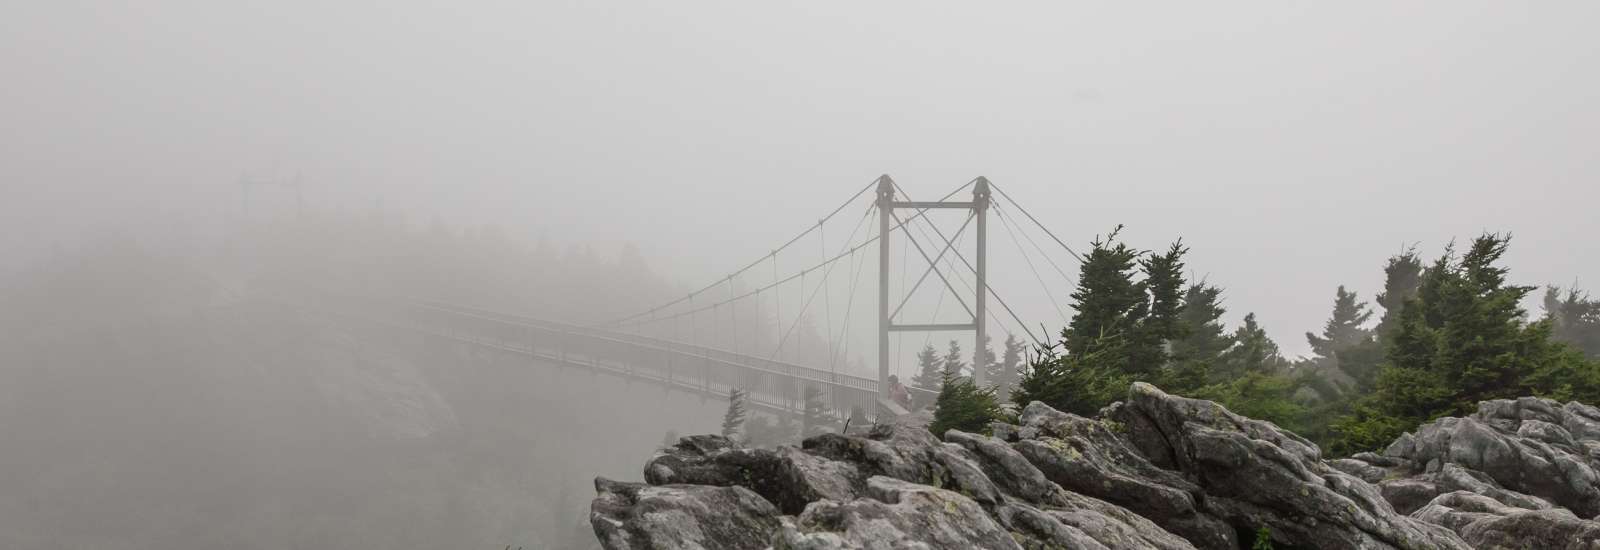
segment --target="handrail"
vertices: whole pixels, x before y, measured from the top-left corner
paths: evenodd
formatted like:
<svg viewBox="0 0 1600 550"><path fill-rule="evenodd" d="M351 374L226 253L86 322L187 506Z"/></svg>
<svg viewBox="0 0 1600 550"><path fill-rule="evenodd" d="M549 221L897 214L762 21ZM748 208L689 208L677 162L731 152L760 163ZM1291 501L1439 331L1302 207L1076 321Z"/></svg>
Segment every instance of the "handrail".
<svg viewBox="0 0 1600 550"><path fill-rule="evenodd" d="M450 314L517 326L606 341L642 349L679 354L720 364L775 375L782 376L849 389L869 391L876 392L876 381L849 375L830 375L828 379L817 376L807 376L798 372L785 372L733 361L704 354L699 354L616 338L614 333L607 334L603 332L575 327L586 332L601 332L597 334L586 334L566 329L569 325L558 328L542 327L524 323L515 323L507 320L430 304L419 304L426 308ZM771 364L789 366L797 370L822 374L827 372L807 367L767 360L751 356L743 356ZM846 384L830 378L844 378L857 384ZM720 351L736 356L741 355L702 346L696 346L712 351ZM550 324L565 325L564 323L545 322Z"/></svg>
<svg viewBox="0 0 1600 550"><path fill-rule="evenodd" d="M434 303L418 302L419 306L442 312L509 324L595 338L660 351L672 352L776 374L785 374L813 381L826 382L847 387L876 390L877 380L855 375L833 373L814 368L730 351L697 344L691 344L638 335L620 333L472 307ZM729 357L745 359L750 362L785 367L797 372L787 372L760 368L754 365L733 360L713 357L713 353ZM676 348L699 348L699 353ZM651 341L650 345L636 340ZM843 380L851 383L847 384L834 380Z"/></svg>

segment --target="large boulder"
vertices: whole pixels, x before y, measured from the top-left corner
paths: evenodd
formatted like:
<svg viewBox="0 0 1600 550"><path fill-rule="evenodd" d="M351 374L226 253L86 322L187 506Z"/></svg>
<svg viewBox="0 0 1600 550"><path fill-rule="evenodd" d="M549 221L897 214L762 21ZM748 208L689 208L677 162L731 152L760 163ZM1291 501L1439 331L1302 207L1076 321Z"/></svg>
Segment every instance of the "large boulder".
<svg viewBox="0 0 1600 550"><path fill-rule="evenodd" d="M961 550L977 548L1004 550L1023 550L1009 532L989 516L976 501L956 492L882 476L869 478L867 486L870 497L844 502L824 500L810 504L798 518L786 522L776 541L777 548L819 550L920 548L930 550Z"/></svg>
<svg viewBox="0 0 1600 550"><path fill-rule="evenodd" d="M1556 550L1592 550L1600 548L1600 523L1579 518L1570 511L1562 508L1529 509L1505 504L1497 500L1468 491L1456 491L1440 495L1413 514L1415 518L1444 526L1460 534L1466 542L1479 549L1515 549L1534 548Z"/></svg>
<svg viewBox="0 0 1600 550"><path fill-rule="evenodd" d="M636 483L625 483L599 478L594 482L598 495L591 505L591 524L602 545L609 550L663 550L721 548L732 550L756 550L766 548L781 525L777 508L751 490L739 486L725 487L690 485L670 485L654 486Z"/></svg>
<svg viewBox="0 0 1600 550"><path fill-rule="evenodd" d="M1198 508L1201 492L1200 487L1177 472L1159 468L1112 430L1124 427L1057 411L1035 401L1026 407L1021 416L1023 427L1013 431L1020 435L1013 447L1048 478L1066 490L1101 499L1126 508L1185 538L1200 548L1232 549L1238 546L1236 529ZM1021 438L1021 434L1031 434L1030 438Z"/></svg>
<svg viewBox="0 0 1600 550"><path fill-rule="evenodd" d="M854 497L865 480L853 463L835 461L805 453L791 447L781 447L775 451L740 447L724 437L716 435L682 437L674 446L663 449L649 460L644 470L646 483L654 485L690 484L728 487L741 486L752 490L774 504L785 514L799 514L808 503L821 499L848 500Z"/></svg>
<svg viewBox="0 0 1600 550"><path fill-rule="evenodd" d="M1187 484L1175 485L1165 473L1160 479L1163 486L1184 487L1193 497L1195 514L1219 520L1241 534L1265 527L1275 542L1290 546L1325 548L1392 548L1421 549L1466 548L1464 543L1450 531L1398 514L1373 485L1325 464L1316 445L1271 423L1242 417L1215 403L1169 395L1148 384L1135 383L1126 402L1109 407L1102 422L1126 432L1126 436L1151 463L1166 465ZM1214 543L1189 538L1203 548L1225 548Z"/></svg>
<svg viewBox="0 0 1600 550"><path fill-rule="evenodd" d="M1600 516L1600 410L1575 402L1564 405L1545 399L1526 397L1520 399L1484 401L1471 416L1442 418L1426 424L1394 441L1383 454L1398 464L1377 466L1387 471L1384 494L1401 509L1410 508L1439 494L1462 490L1472 492L1512 506L1539 509L1541 502L1567 508L1581 518ZM1451 477L1455 480L1441 483L1440 477Z"/></svg>

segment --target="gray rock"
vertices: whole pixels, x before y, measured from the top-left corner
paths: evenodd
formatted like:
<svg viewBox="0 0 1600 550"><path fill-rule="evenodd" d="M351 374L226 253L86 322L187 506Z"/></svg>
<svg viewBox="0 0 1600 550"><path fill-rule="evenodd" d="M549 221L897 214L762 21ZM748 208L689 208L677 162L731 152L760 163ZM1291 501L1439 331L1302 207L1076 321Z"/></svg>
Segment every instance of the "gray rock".
<svg viewBox="0 0 1600 550"><path fill-rule="evenodd" d="M1013 444L1015 450L1038 469L1048 479L1068 491L1097 498L1128 509L1185 538L1199 548L1238 548L1236 530L1220 520L1199 510L1195 501L1200 488L1177 474L1156 467L1109 435L1104 428L1072 421L1073 425L1083 428L1085 432L1078 435L1067 435L1063 426L1057 426L1057 432L1066 435L1065 439L1046 436Z"/></svg>
<svg viewBox="0 0 1600 550"><path fill-rule="evenodd" d="M1460 534L1462 538L1477 549L1520 549L1531 548L1561 550L1589 550L1600 549L1600 523L1579 518L1566 509L1552 508L1533 510L1507 505L1493 499L1467 491L1458 491L1443 494L1412 515L1417 519L1444 526Z"/></svg>
<svg viewBox="0 0 1600 550"><path fill-rule="evenodd" d="M1533 398L1483 402L1471 417L1439 419L1397 439L1382 452L1325 461L1316 445L1273 424L1236 415L1216 403L1169 395L1147 384L1134 384L1127 400L1104 408L1096 418L1083 418L1034 403L1021 410L1017 425L994 423L992 437L951 430L941 440L917 425L884 424L860 435L826 434L773 450L745 449L717 436L688 437L650 458L644 473L648 485L597 480L591 523L604 548L938 549L942 548L1237 549L1264 526L1280 547L1348 549L1582 548L1600 550L1600 523L1589 519L1600 507L1600 408Z"/></svg>
<svg viewBox="0 0 1600 550"><path fill-rule="evenodd" d="M1410 514L1424 506L1441 494L1463 491L1489 498L1505 505L1533 510L1553 508L1552 504L1543 499L1504 489L1491 477L1486 474L1470 470L1455 464L1442 464L1438 470L1409 478L1386 480L1380 483L1380 492L1394 507L1398 513Z"/></svg>
<svg viewBox="0 0 1600 550"><path fill-rule="evenodd" d="M1193 545L1142 516L1108 502L1065 490L1051 481L1022 454L999 439L952 430L946 433L946 440L967 450L988 478L994 480L1006 497L1005 504L996 512L1003 525L1033 542L1035 547L1096 548L1150 548L1166 550L1193 549Z"/></svg>
<svg viewBox="0 0 1600 550"><path fill-rule="evenodd" d="M1421 426L1415 434L1412 452L1405 456L1412 470L1435 471L1452 464L1483 474L1498 487L1543 499L1571 510L1583 518L1600 514L1600 463L1591 452L1600 442L1595 439L1593 409L1576 403L1561 406L1552 401L1533 398L1482 402L1473 417L1446 417Z"/></svg>
<svg viewBox="0 0 1600 550"><path fill-rule="evenodd" d="M888 477L874 476L867 481L867 491L871 498L861 498L846 502L823 500L811 504L793 521L784 523L773 547L790 549L841 549L884 550L910 548L933 550L979 549L1023 550L1010 533L991 518L977 502L958 493Z"/></svg>
<svg viewBox="0 0 1600 550"><path fill-rule="evenodd" d="M609 550L662 550L720 548L735 550L766 548L780 527L778 512L773 505L752 491L742 487L718 487L691 485L650 486L643 484L617 482L597 477L595 484L598 495L591 505L591 525L603 547Z"/></svg>
<svg viewBox="0 0 1600 550"><path fill-rule="evenodd" d="M646 482L653 485L688 484L718 486L742 486L752 490L777 506L784 514L798 514L810 502L823 498L850 500L865 480L852 463L833 461L801 452L791 447L781 447L776 451L760 449L740 448L720 435L682 437L676 445L663 449L648 462L644 471Z"/></svg>
<svg viewBox="0 0 1600 550"><path fill-rule="evenodd" d="M1574 438L1582 440L1600 440L1600 410L1595 407L1576 402L1570 402L1563 406L1563 412L1562 425Z"/></svg>
<svg viewBox="0 0 1600 550"><path fill-rule="evenodd" d="M1370 483L1378 483L1384 480L1389 473L1388 469L1373 464L1368 462L1352 458L1329 460L1329 466Z"/></svg>
<svg viewBox="0 0 1600 550"><path fill-rule="evenodd" d="M1237 416L1216 403L1168 395L1151 385L1135 383L1128 401L1114 411L1114 419L1131 430L1152 429L1154 434L1129 436L1130 440L1143 441L1144 453L1159 453L1197 486L1204 497L1196 500L1199 513L1220 519L1239 532L1251 532L1261 526L1271 530L1275 542L1298 547L1337 548L1467 548L1450 531L1397 514L1373 485L1323 464L1317 446L1268 422ZM1209 547L1191 538L1198 547ZM1157 519L1174 532L1181 532Z"/></svg>

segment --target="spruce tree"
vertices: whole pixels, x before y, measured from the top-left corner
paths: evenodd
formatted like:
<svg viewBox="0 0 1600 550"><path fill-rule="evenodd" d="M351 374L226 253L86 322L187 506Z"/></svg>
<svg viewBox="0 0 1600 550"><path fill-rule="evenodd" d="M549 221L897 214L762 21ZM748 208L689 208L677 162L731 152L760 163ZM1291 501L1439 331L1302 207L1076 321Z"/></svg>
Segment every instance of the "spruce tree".
<svg viewBox="0 0 1600 550"><path fill-rule="evenodd" d="M974 433L987 433L989 424L1002 416L992 388L978 388L969 378L946 375L936 402L933 421L929 429L937 436L942 437L947 430L954 429Z"/></svg>
<svg viewBox="0 0 1600 550"><path fill-rule="evenodd" d="M1024 341L1018 338L1013 334L1008 334L1007 338L1004 343L1003 355L990 379L994 382L997 398L1002 402L1008 401L1020 375L1019 370L1022 366L1026 351L1026 345Z"/></svg>
<svg viewBox="0 0 1600 550"><path fill-rule="evenodd" d="M1593 300L1587 294L1575 288L1566 290L1564 295L1560 287L1549 286L1543 298L1543 307L1545 311L1545 318L1551 326L1553 335L1558 340L1569 343L1591 358L1600 358L1600 301Z"/></svg>
<svg viewBox="0 0 1600 550"><path fill-rule="evenodd" d="M1508 269L1498 264L1509 246L1509 235L1485 234L1474 240L1467 252L1458 258L1452 246L1424 272L1416 294L1399 310L1373 396L1358 404L1354 413L1338 420L1334 428L1339 436L1336 451L1370 450L1383 445L1419 422L1442 415L1472 413L1479 401L1531 394L1567 398L1585 398L1600 393L1600 378L1594 363L1584 361L1575 350L1554 340L1550 321L1526 323L1520 301L1535 288L1508 284Z"/></svg>
<svg viewBox="0 0 1600 550"><path fill-rule="evenodd" d="M1439 352L1434 367L1458 387L1457 410L1463 412L1474 411L1479 400L1521 396L1519 375L1533 369L1530 353L1523 324L1526 313L1519 304L1536 287L1509 285L1506 281L1508 269L1497 264L1508 248L1510 237L1493 234L1477 238L1462 258L1455 276L1443 278L1440 291L1441 313L1448 316L1441 327Z"/></svg>
<svg viewBox="0 0 1600 550"><path fill-rule="evenodd" d="M1092 343L1093 352L1080 355L1061 355L1059 344L1039 347L1033 360L1024 371L1010 398L1014 404L1024 406L1033 401L1040 401L1056 409L1085 416L1092 416L1102 407L1126 395L1129 386L1135 379L1123 370L1124 344L1119 336L1109 336Z"/></svg>
<svg viewBox="0 0 1600 550"><path fill-rule="evenodd" d="M941 386L943 377L943 363L935 348L931 344L927 344L917 355L918 371L912 380L911 386L936 392Z"/></svg>
<svg viewBox="0 0 1600 550"><path fill-rule="evenodd" d="M1217 357L1230 346L1232 341L1220 319L1227 312L1220 304L1222 289L1205 283L1190 285L1184 295L1184 306L1179 320L1183 327L1183 337L1171 342L1171 353L1174 360L1200 359L1205 360Z"/></svg>
<svg viewBox="0 0 1600 550"><path fill-rule="evenodd" d="M963 372L966 368L966 364L962 359L962 351L958 340L951 339L949 343L948 349L942 360L942 370L940 387L942 387L942 381L944 376L963 376Z"/></svg>
<svg viewBox="0 0 1600 550"><path fill-rule="evenodd" d="M1144 282L1134 282L1135 269L1141 253L1116 240L1120 225L1103 240L1096 239L1080 267L1077 287L1071 295L1075 312L1063 336L1065 356L1084 356L1097 352L1097 345L1115 340L1115 336L1131 333L1149 309L1149 302Z"/></svg>
<svg viewBox="0 0 1600 550"><path fill-rule="evenodd" d="M1367 310L1367 303L1358 301L1356 292L1349 292L1341 284L1336 291L1336 297L1331 317L1326 323L1321 336L1307 332L1306 337L1314 353L1323 359L1336 360L1341 351L1363 344L1371 338L1372 332L1362 327L1374 313Z"/></svg>
<svg viewBox="0 0 1600 550"><path fill-rule="evenodd" d="M747 415L747 407L745 401L748 394L744 391L735 388L730 390L729 399L729 404L722 422L721 435L731 440L739 440L740 430L743 425Z"/></svg>
<svg viewBox="0 0 1600 550"><path fill-rule="evenodd" d="M991 344L992 340L991 336L986 334L981 346L973 354L972 370L975 374L980 368L984 374L984 378L988 385L993 386L996 382L996 376L1000 368L999 360L995 354Z"/></svg>
<svg viewBox="0 0 1600 550"><path fill-rule="evenodd" d="M831 427L834 423L828 415L826 406L822 399L823 391L815 385L806 385L804 392L804 401L802 419L801 435L802 439L812 437L827 432L827 428Z"/></svg>
<svg viewBox="0 0 1600 550"><path fill-rule="evenodd" d="M1388 337L1398 326L1398 319L1406 302L1417 295L1420 287L1424 269L1421 261L1414 249L1407 249L1406 251L1389 259L1385 267L1385 281L1384 290L1376 296L1375 301L1380 307L1384 308L1384 312L1374 332L1379 339L1386 342Z"/></svg>
<svg viewBox="0 0 1600 550"><path fill-rule="evenodd" d="M1232 338L1220 320L1226 310L1220 306L1221 289L1204 283L1190 285L1184 296L1184 306L1179 318L1182 327L1182 336L1170 343L1171 364L1162 378L1162 388L1170 392L1187 395L1212 381L1212 370L1222 355L1232 344Z"/></svg>
<svg viewBox="0 0 1600 550"><path fill-rule="evenodd" d="M1149 255L1138 262L1144 277L1144 285L1148 293L1149 312L1139 321L1136 333L1137 344L1130 351L1129 372L1146 378L1167 365L1169 358L1167 348L1168 342L1183 337L1185 328L1181 318L1184 308L1185 280L1182 275L1183 257L1188 250L1180 241L1170 246L1166 253L1155 255Z"/></svg>
<svg viewBox="0 0 1600 550"><path fill-rule="evenodd" d="M1342 285L1337 288L1333 310L1320 336L1307 331L1306 338L1316 356L1308 361L1305 381L1317 389L1316 395L1329 403L1352 391L1363 394L1370 392L1377 374L1377 368L1382 359L1382 346L1372 331L1362 326L1374 315L1365 302L1359 301L1356 292L1347 291Z"/></svg>
<svg viewBox="0 0 1600 550"><path fill-rule="evenodd" d="M1185 249L1179 241L1161 255L1148 255L1117 241L1120 226L1104 239L1097 238L1080 266L1077 287L1071 295L1075 312L1058 345L1043 350L1021 379L1012 400L1024 405L1029 400L1040 400L1056 408L1082 414L1090 414L1126 393L1128 384L1134 380L1156 381L1167 365L1167 344L1183 335L1182 315L1184 281L1181 273Z"/></svg>
<svg viewBox="0 0 1600 550"><path fill-rule="evenodd" d="M1283 372L1288 366L1288 361L1281 356L1278 346L1265 332L1256 321L1254 312L1246 314L1244 324L1237 328L1232 337L1234 344L1221 358L1220 374L1225 379L1231 379L1252 373L1275 374Z"/></svg>

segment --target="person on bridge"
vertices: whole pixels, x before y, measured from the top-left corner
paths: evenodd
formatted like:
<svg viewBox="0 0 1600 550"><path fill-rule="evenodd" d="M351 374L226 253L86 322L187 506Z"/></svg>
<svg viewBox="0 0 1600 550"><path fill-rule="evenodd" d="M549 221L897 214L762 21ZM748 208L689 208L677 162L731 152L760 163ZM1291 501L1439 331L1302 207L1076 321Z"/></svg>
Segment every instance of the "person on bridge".
<svg viewBox="0 0 1600 550"><path fill-rule="evenodd" d="M890 398L899 405L907 410L911 410L911 402L909 392L905 386L901 384L897 376L891 374L888 378L889 389L888 392Z"/></svg>

